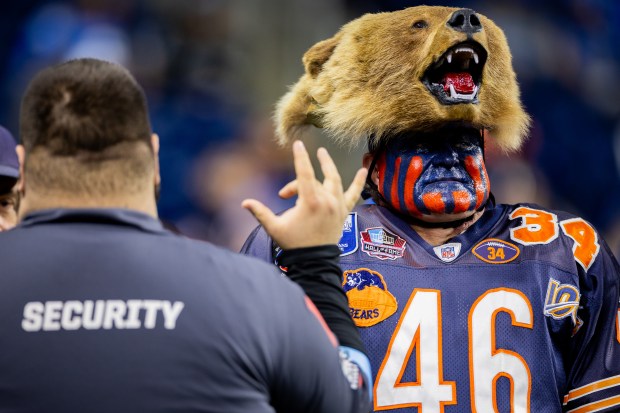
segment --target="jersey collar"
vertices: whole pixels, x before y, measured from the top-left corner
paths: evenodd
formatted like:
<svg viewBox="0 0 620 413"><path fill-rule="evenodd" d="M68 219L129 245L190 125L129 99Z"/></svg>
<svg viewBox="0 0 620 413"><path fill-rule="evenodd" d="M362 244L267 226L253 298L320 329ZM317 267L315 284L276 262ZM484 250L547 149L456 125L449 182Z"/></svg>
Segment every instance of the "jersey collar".
<svg viewBox="0 0 620 413"><path fill-rule="evenodd" d="M464 252L469 251L472 247L486 236L507 212L506 206L501 204L488 203L482 216L463 233L448 240L443 245L451 243L461 243L461 250L460 257ZM435 253L434 247L426 242L410 225L388 209L384 207L378 207L379 212L400 231L405 234L428 252L432 256L439 261Z"/></svg>
<svg viewBox="0 0 620 413"><path fill-rule="evenodd" d="M111 208L97 208L87 209L77 208L75 209L46 209L27 214L24 218L18 225L18 227L29 227L41 224L54 223L93 223L117 225L132 226L148 232L167 232L163 227L160 221L146 214L134 210Z"/></svg>

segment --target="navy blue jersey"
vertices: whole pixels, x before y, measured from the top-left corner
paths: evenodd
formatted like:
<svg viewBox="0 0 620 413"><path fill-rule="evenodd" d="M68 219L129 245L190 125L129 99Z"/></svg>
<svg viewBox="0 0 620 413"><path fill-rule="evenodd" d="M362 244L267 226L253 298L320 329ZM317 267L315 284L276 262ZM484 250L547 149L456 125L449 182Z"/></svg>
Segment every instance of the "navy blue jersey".
<svg viewBox="0 0 620 413"><path fill-rule="evenodd" d="M356 208L345 224L340 242L344 289L348 297L351 315L360 329L374 372L374 408L379 411L438 413L495 412L575 413L620 411L620 334L618 322L619 309L620 271L618 264L606 245L588 222L565 213L549 211L534 204L492 206L464 233L439 246L430 246L408 225L385 208L375 205L363 205ZM276 251L262 229L256 229L242 251L271 261Z"/></svg>
<svg viewBox="0 0 620 413"><path fill-rule="evenodd" d="M340 354L302 290L277 272L271 265L171 233L149 216L125 210L49 210L29 215L17 228L0 234L0 409L5 411L192 412L358 412L360 390L354 390L341 369Z"/></svg>

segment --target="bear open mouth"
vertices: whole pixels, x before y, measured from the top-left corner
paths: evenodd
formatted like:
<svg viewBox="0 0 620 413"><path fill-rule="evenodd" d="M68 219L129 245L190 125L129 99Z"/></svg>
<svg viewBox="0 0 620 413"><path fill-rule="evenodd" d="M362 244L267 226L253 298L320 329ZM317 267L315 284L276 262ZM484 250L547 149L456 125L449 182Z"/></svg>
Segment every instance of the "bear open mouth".
<svg viewBox="0 0 620 413"><path fill-rule="evenodd" d="M432 94L443 104L474 103L478 103L478 94L482 78L482 72L487 59L487 52L482 46L474 42L464 42L456 45L447 50L439 59L428 68L421 80Z"/></svg>

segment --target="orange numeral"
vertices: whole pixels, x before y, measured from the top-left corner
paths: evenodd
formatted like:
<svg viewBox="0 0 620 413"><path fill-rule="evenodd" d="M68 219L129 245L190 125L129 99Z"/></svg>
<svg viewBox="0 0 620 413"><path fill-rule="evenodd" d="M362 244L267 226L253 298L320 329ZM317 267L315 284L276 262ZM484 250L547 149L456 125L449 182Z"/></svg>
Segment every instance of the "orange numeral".
<svg viewBox="0 0 620 413"><path fill-rule="evenodd" d="M557 215L545 211L524 207L519 207L509 215L510 219L522 218L522 225L510 230L512 239L524 245L542 244L546 244L554 240L558 237Z"/></svg>
<svg viewBox="0 0 620 413"><path fill-rule="evenodd" d="M577 262L587 271L594 261L599 252L600 248L596 231L586 222L580 218L575 218L562 221L560 224L564 233L574 241L573 250L573 254Z"/></svg>

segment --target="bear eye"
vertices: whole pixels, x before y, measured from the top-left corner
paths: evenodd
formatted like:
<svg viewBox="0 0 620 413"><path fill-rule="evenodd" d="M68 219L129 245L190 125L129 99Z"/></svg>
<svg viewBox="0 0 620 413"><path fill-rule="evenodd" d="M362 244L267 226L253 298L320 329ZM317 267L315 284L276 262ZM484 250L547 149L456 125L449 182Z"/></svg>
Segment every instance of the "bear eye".
<svg viewBox="0 0 620 413"><path fill-rule="evenodd" d="M426 28L428 27L428 23L424 20L419 20L415 22L414 22L411 27L417 29L421 29Z"/></svg>

